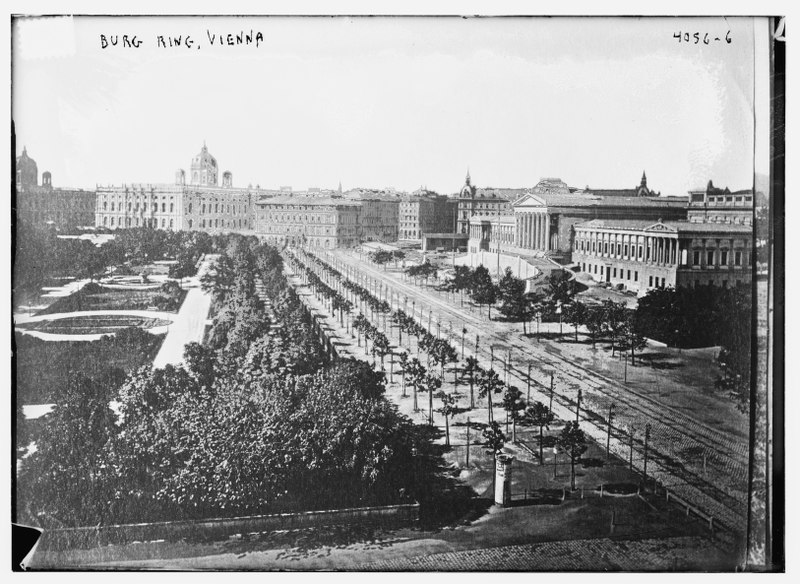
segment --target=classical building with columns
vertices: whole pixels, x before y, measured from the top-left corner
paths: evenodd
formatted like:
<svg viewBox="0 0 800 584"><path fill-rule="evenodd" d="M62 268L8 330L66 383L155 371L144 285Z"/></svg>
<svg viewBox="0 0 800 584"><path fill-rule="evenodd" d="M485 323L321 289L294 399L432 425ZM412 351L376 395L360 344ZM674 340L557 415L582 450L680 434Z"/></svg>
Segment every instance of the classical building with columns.
<svg viewBox="0 0 800 584"><path fill-rule="evenodd" d="M512 213L499 216L473 216L470 221L470 250L486 250L519 255L548 256L568 263L573 249L574 225L595 219L631 219L648 221L653 223L659 220L673 221L686 220L687 197L651 197L640 194L629 196L618 194L607 196L597 195L590 191L580 191L573 189L557 178L545 178L512 205Z"/></svg>
<svg viewBox="0 0 800 584"><path fill-rule="evenodd" d="M753 264L752 241L753 234L750 226L735 224L649 221L616 219L612 220L592 220L576 225L572 258L577 267L597 281L606 282L614 286L632 290L643 296L650 289L661 287L733 286L751 281Z"/></svg>

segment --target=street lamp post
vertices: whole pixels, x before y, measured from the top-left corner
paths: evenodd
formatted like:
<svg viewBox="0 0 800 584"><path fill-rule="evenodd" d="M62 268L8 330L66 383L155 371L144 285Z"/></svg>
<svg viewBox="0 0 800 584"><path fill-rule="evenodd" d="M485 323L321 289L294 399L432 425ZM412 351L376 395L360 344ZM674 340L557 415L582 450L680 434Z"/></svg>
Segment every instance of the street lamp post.
<svg viewBox="0 0 800 584"><path fill-rule="evenodd" d="M553 478L556 479L557 477L557 445L554 445L553 450L554 459L553 460L554 467L553 472Z"/></svg>

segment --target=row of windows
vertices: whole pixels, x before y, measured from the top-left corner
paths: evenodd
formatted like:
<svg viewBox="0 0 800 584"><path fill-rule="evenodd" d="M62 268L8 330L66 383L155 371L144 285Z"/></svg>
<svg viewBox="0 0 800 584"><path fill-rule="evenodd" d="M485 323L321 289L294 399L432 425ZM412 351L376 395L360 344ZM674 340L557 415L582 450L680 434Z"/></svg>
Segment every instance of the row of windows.
<svg viewBox="0 0 800 584"><path fill-rule="evenodd" d="M127 203L127 212L139 212L139 202L134 203L130 202ZM122 202L115 208L115 203L112 201L110 205L110 211L113 212L116 210L121 211L125 210ZM105 200L103 203L103 211L108 211L108 204ZM166 212L166 203L161 203L161 212ZM169 212L174 212L174 203L169 203ZM147 202L143 203L142 211L147 213ZM158 203L153 203L153 210L157 212L158 210Z"/></svg>
<svg viewBox="0 0 800 584"><path fill-rule="evenodd" d="M624 279L631 281L631 277L633 276L633 281L638 283L638 272L637 270L610 268L606 268L601 264L588 264L588 271L587 271L587 262L581 262L581 270L587 273L598 275L602 278L604 274L604 269L612 270L612 275L609 277ZM625 272L627 272L627 277L625 277Z"/></svg>
<svg viewBox="0 0 800 584"><path fill-rule="evenodd" d="M212 210L211 203L203 203L201 207L200 214L205 214L208 210L208 213L231 213L231 204L226 205L224 204L215 203ZM233 214L235 215L240 213L245 214L249 211L247 204L237 206L234 203L233 208ZM193 203L188 203L188 212L190 215L193 211Z"/></svg>
<svg viewBox="0 0 800 584"><path fill-rule="evenodd" d="M323 214L301 215L285 213L277 213L261 212L258 215L261 220L265 220L277 222L312 223L336 223L336 216L332 214ZM354 223L355 216L343 216L338 216L340 224L345 222ZM348 219L351 221L344 221Z"/></svg>
<svg viewBox="0 0 800 584"><path fill-rule="evenodd" d="M148 219L146 218L141 220L140 224L140 217L119 217L119 218L104 216L102 221L103 226L114 227L134 227L145 226L158 227L158 220L153 218ZM167 224L166 219L162 218L160 224L161 228L166 228ZM174 226L174 220L170 218L168 225L171 230Z"/></svg>
<svg viewBox="0 0 800 584"><path fill-rule="evenodd" d="M728 266L731 256L728 250L710 250L706 252L706 265L712 265ZM733 251L733 266L742 266L742 263L745 256L742 251ZM701 266L702 250L695 250L693 253L693 261L692 265L697 266ZM751 251L750 256L752 263L752 253ZM718 259L720 263L715 263Z"/></svg>

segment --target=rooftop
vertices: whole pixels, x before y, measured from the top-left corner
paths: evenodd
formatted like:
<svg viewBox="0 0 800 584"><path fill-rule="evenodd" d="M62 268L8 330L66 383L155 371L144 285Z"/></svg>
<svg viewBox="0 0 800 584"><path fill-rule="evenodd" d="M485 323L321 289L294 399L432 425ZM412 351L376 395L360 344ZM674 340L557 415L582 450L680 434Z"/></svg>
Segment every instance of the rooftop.
<svg viewBox="0 0 800 584"><path fill-rule="evenodd" d="M611 220L596 219L575 224L576 229L594 229L598 228L616 230L660 230L683 233L752 233L752 227L747 225L723 223L703 223L683 221L657 222L650 220L631 220L617 219Z"/></svg>
<svg viewBox="0 0 800 584"><path fill-rule="evenodd" d="M542 206L559 207L652 207L677 208L686 207L689 202L688 197L645 197L601 196L589 194L535 193L518 202L513 206L528 207L538 207Z"/></svg>
<svg viewBox="0 0 800 584"><path fill-rule="evenodd" d="M305 197L304 196L279 196L263 198L256 202L257 205L279 205L281 204L313 206L359 206L359 202L342 198L330 197Z"/></svg>

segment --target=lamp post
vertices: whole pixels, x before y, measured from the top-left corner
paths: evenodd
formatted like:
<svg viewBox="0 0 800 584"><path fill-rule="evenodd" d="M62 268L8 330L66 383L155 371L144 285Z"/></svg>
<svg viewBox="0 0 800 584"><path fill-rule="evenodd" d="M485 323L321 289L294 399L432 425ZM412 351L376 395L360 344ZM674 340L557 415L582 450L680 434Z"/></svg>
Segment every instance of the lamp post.
<svg viewBox="0 0 800 584"><path fill-rule="evenodd" d="M557 455L558 451L557 449L557 445L554 445L553 450L554 459L553 460L554 467L553 472L553 478L556 479L557 477Z"/></svg>

